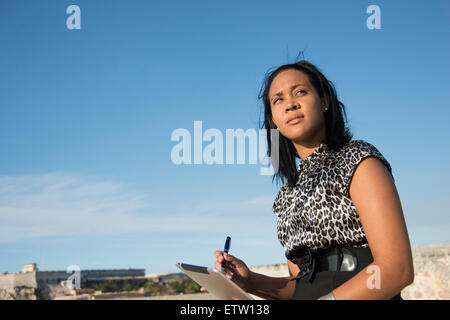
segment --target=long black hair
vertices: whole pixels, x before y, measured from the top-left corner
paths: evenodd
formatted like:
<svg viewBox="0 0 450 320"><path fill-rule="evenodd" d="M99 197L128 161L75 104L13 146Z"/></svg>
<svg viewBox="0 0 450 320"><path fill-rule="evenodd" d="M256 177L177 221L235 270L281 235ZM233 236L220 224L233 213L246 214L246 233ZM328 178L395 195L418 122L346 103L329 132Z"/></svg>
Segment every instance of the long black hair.
<svg viewBox="0 0 450 320"><path fill-rule="evenodd" d="M268 156L270 157L272 153L271 142L271 129L277 129L272 119L271 105L268 94L272 83L275 77L281 72L290 69L301 71L308 77L311 84L316 90L320 98L324 98L324 94L329 97L329 103L328 110L325 114L326 137L324 141L330 149L338 151L345 144L351 140L353 136L346 124L347 122L344 104L338 100L337 94L333 83L325 77L321 71L313 64L305 60L301 60L280 66L274 70L267 72L257 99L262 99L264 106L264 122L261 127L266 129L267 135ZM285 137L279 131L279 164L278 171L274 173L272 181L277 177L277 182L285 183L286 178L290 187L294 186L298 178L298 174L296 166L296 160L299 156L291 140Z"/></svg>

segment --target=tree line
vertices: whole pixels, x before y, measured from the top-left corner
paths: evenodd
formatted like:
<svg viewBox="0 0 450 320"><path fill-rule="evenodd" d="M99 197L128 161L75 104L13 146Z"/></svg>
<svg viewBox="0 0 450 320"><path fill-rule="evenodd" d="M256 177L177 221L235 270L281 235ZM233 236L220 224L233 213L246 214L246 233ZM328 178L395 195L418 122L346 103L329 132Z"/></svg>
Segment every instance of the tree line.
<svg viewBox="0 0 450 320"><path fill-rule="evenodd" d="M172 281L167 283L161 282L156 282L150 279L135 279L131 280L109 280L98 283L92 286L95 290L105 292L117 292L136 291L143 288L144 294L153 296L154 295L165 295L185 293L195 293L200 292L200 285L189 279L178 281Z"/></svg>

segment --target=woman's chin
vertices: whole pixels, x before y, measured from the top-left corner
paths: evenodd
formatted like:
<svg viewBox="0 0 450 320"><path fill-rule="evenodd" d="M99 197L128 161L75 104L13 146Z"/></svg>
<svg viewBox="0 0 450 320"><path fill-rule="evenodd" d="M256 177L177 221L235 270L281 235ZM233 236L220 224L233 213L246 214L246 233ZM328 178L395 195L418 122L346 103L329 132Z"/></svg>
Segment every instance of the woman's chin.
<svg viewBox="0 0 450 320"><path fill-rule="evenodd" d="M305 135L303 131L304 130L291 130L285 134L283 134L286 138L294 142L300 141L304 140Z"/></svg>

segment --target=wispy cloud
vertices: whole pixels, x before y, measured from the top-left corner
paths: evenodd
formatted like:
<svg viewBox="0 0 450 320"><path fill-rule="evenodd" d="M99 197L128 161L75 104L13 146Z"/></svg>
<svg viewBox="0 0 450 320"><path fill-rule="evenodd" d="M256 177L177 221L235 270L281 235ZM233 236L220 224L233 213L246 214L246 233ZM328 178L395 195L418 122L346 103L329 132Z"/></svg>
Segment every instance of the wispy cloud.
<svg viewBox="0 0 450 320"><path fill-rule="evenodd" d="M175 232L179 231L190 232L213 232L217 227L243 231L250 225L254 226L263 223L254 219L256 213L261 214L261 208L270 208L271 197L260 197L239 202L204 203L181 213L176 212L176 208L167 208L166 212L156 212L151 197L143 191L132 191L126 184L115 181L104 181L70 173L53 172L45 174L18 176L0 176L0 242L9 242L34 237L73 235L92 235L135 232L151 232L158 231ZM214 211L214 216L207 213Z"/></svg>

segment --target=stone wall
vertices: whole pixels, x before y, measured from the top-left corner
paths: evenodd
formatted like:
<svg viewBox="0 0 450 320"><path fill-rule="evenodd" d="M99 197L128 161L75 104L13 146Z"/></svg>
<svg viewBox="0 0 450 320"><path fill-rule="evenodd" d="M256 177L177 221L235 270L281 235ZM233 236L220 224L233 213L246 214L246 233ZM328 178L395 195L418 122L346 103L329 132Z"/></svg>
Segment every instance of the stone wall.
<svg viewBox="0 0 450 320"><path fill-rule="evenodd" d="M0 300L37 300L37 289L38 287L36 279L36 271L32 272L7 274L0 275Z"/></svg>
<svg viewBox="0 0 450 320"><path fill-rule="evenodd" d="M36 272L34 271L35 272L22 273L4 274L0 275L0 288L3 289L13 289L16 287L24 287L37 288L36 276Z"/></svg>
<svg viewBox="0 0 450 320"><path fill-rule="evenodd" d="M415 278L413 283L402 291L402 297L406 300L450 300L450 244L433 244L435 245L417 246L412 248L413 258L415 273Z"/></svg>
<svg viewBox="0 0 450 320"><path fill-rule="evenodd" d="M0 275L0 288L3 289L13 289L16 277L20 274L16 273L13 273L15 274L4 274Z"/></svg>
<svg viewBox="0 0 450 320"><path fill-rule="evenodd" d="M0 274L0 300L19 299L51 299L56 296L70 294L70 290L61 285L62 281L67 281L71 274L64 271L38 271L19 272L8 274ZM128 278L133 279L137 277L145 277L145 269L112 269L108 270L80 270L80 283L82 287L87 283L91 283L97 281L103 281L111 279Z"/></svg>

